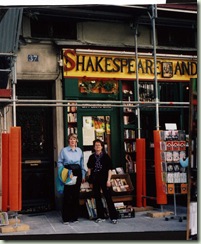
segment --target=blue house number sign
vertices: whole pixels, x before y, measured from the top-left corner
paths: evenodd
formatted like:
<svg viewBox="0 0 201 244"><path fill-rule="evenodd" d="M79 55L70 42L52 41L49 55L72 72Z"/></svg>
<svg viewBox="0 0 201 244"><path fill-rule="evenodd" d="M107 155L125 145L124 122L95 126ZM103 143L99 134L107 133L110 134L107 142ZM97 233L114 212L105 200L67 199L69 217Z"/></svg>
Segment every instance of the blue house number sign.
<svg viewBox="0 0 201 244"><path fill-rule="evenodd" d="M39 56L38 55L30 54L28 56L28 62L38 62L39 60Z"/></svg>

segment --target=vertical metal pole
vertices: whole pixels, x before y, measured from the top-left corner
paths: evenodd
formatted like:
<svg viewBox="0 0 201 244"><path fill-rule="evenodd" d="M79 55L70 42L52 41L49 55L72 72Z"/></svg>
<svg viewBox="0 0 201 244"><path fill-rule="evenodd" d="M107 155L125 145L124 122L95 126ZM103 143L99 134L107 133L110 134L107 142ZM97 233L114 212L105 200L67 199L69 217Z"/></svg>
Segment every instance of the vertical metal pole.
<svg viewBox="0 0 201 244"><path fill-rule="evenodd" d="M156 39L155 22L155 18L157 18L157 5L152 5L152 21L153 37L153 42L154 58L154 73L155 87L155 91L156 107L156 130L159 130L159 107L158 90L157 73L157 68L156 51Z"/></svg>
<svg viewBox="0 0 201 244"><path fill-rule="evenodd" d="M6 132L7 130L7 115L6 111L7 107L4 107L3 114L3 131Z"/></svg>
<svg viewBox="0 0 201 244"><path fill-rule="evenodd" d="M136 76L137 92L137 101L139 102L139 79L138 64L138 45L137 41L138 29L138 24L136 24L135 31L135 55L136 71ZM140 114L139 103L138 105L137 110L138 126L138 137L140 140L141 136L141 127L140 118Z"/></svg>
<svg viewBox="0 0 201 244"><path fill-rule="evenodd" d="M14 57L14 61L13 72L13 78L12 83L13 93L12 97L13 95L13 125L15 128L16 124L16 82L17 84L16 75L16 57Z"/></svg>
<svg viewBox="0 0 201 244"><path fill-rule="evenodd" d="M156 130L159 130L159 107L158 90L157 73L157 68L156 51L156 37L155 22L155 18L157 18L157 5L152 5L152 14L151 18L152 22L153 40L153 46L154 62L154 73L155 89L155 94L156 110ZM163 211L163 208L160 209ZM155 163L156 165L156 162Z"/></svg>

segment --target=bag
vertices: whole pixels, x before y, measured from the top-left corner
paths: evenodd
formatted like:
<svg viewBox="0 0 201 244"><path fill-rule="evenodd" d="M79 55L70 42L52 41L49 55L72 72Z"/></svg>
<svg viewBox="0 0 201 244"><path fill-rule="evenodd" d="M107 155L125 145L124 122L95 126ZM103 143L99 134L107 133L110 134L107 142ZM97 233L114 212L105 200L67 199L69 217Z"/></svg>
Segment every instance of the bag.
<svg viewBox="0 0 201 244"><path fill-rule="evenodd" d="M80 165L76 164L67 164L69 165L65 165L64 167L73 171L76 170L74 171L79 170L81 169Z"/></svg>
<svg viewBox="0 0 201 244"><path fill-rule="evenodd" d="M73 176L71 180L70 178L65 184L66 185L75 185L77 181L77 176Z"/></svg>

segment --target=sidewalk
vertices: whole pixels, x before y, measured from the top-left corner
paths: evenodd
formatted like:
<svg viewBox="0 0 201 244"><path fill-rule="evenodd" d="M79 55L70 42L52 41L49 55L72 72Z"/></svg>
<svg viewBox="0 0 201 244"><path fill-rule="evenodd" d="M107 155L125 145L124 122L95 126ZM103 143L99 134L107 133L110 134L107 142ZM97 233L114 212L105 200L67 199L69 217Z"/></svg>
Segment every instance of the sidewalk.
<svg viewBox="0 0 201 244"><path fill-rule="evenodd" d="M113 224L108 220L101 223L96 223L95 221L84 218L80 218L78 223L72 223L68 225L62 225L61 214L59 211L53 211L35 214L19 214L20 224L26 224L29 226L29 230L16 232L4 233L0 233L0 239L3 240L71 240L185 240L187 223L186 216L186 207L177 207L177 216L173 219L165 220L165 217L154 218L147 215L150 211L135 211L135 218L130 218L118 219L118 224ZM165 206L162 212L169 211L173 211L173 206ZM179 216L182 216L182 222L179 222ZM159 208L153 210L160 212Z"/></svg>

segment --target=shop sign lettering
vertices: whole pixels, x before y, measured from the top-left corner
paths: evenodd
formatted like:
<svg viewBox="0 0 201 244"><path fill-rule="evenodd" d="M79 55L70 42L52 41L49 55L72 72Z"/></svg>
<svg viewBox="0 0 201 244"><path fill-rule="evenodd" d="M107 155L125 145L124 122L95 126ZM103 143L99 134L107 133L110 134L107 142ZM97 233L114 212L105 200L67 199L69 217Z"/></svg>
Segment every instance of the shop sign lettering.
<svg viewBox="0 0 201 244"><path fill-rule="evenodd" d="M66 49L63 51L64 71L64 77L94 77L126 79L134 79L136 74L136 67L135 58L127 57L107 56L101 55L87 54L77 54L76 50L70 49ZM197 60L170 60L159 58L161 59L157 59L157 68L156 66L157 74L159 79L167 79L167 78L175 80L188 80L193 77L197 77ZM144 58L138 57L138 70L139 78L149 79L154 77L154 59L150 58ZM168 66L165 64L169 65L170 70L163 68Z"/></svg>

